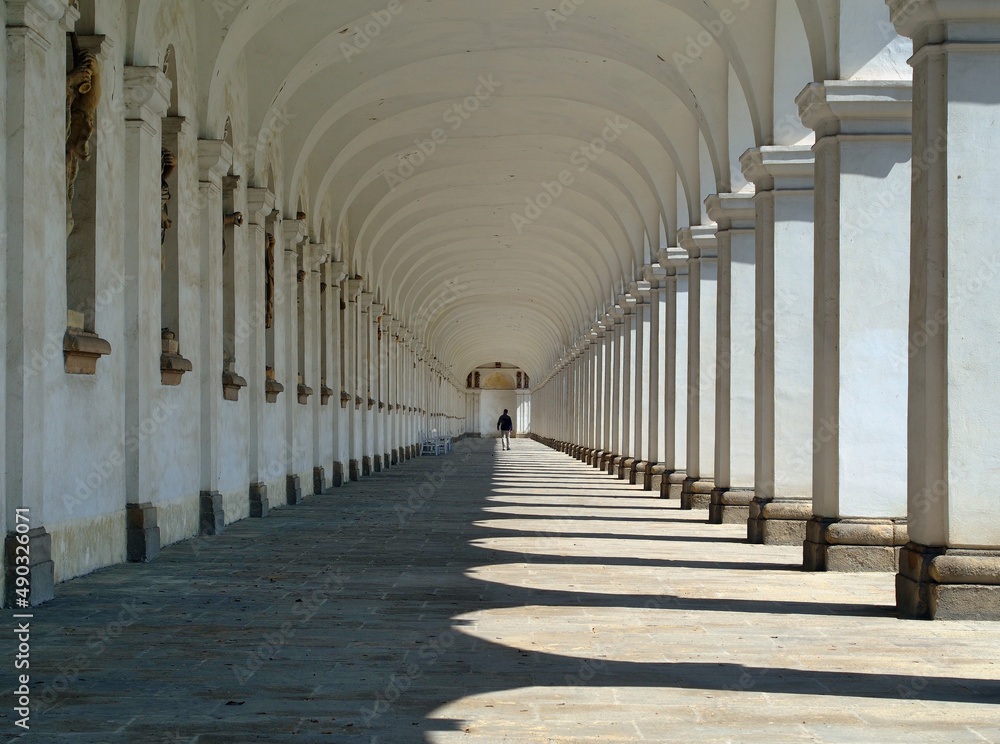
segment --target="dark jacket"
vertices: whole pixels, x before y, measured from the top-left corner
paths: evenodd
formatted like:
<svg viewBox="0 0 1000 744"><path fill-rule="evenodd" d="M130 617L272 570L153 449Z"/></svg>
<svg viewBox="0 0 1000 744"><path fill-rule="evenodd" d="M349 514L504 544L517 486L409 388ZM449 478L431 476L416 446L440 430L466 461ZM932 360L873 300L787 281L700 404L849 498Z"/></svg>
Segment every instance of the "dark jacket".
<svg viewBox="0 0 1000 744"><path fill-rule="evenodd" d="M510 416L506 414L502 414L498 420L497 428L501 431L513 431L513 424L512 420Z"/></svg>

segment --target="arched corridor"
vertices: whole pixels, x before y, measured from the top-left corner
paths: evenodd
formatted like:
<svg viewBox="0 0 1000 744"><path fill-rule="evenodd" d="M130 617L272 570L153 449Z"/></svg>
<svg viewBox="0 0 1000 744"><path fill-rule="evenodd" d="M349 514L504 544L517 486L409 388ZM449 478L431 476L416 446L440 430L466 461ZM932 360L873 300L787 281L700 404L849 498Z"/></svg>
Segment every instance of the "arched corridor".
<svg viewBox="0 0 1000 744"><path fill-rule="evenodd" d="M500 452L493 442L466 440L445 458L425 458L264 519L243 522L217 538L189 541L165 550L157 564L114 568L71 582L34 622L35 734L47 742L273 742L610 742L775 741L984 742L1000 735L996 659L1000 651L1000 625L993 623L916 624L895 618L892 576L804 573L795 547L747 545L738 526L705 526L697 517L534 442L517 440L512 452Z"/></svg>
<svg viewBox="0 0 1000 744"><path fill-rule="evenodd" d="M1000 212L993 207L1000 139L1000 3L986 0L553 0L551 7L528 0L0 0L0 533L0 597L12 623L30 621L41 647L10 685L26 701L0 736L24 734L33 720L68 740L145 742L160 725L207 742L367 736L370 744L477 737L484 741L752 740L779 725L783 740L905 738L1000 740L984 698L996 695L1000 610ZM368 732L359 712L417 655L417 679ZM73 684L42 714L38 700L81 644L89 648Z"/></svg>

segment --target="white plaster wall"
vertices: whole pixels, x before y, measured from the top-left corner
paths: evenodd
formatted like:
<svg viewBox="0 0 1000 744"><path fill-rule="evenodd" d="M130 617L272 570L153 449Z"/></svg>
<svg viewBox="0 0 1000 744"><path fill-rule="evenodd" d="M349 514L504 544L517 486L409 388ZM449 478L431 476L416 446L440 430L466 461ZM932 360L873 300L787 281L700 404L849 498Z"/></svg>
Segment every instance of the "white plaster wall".
<svg viewBox="0 0 1000 744"><path fill-rule="evenodd" d="M483 390L480 397L480 431L484 437L500 437L497 428L497 422L504 409L508 409L510 417L515 420L517 408L517 397L514 390Z"/></svg>
<svg viewBox="0 0 1000 744"><path fill-rule="evenodd" d="M124 14L120 3L103 4L96 18L95 31L106 34L114 44L113 56L101 66L103 91L93 143L97 177L96 270L96 331L112 345L112 354L98 361L96 376L66 375L62 355L47 360L40 372L44 382L44 409L40 422L44 437L38 456L42 462L45 505L43 513L32 518L51 533L56 582L125 559L125 497L124 462L128 446L144 446L126 439L124 429L124 294L127 284L136 280L126 275L124 261L124 219L120 186L124 179L124 130L121 104L124 57ZM37 186L49 192L48 205L66 204L63 156L65 145L65 46L56 42L47 54L46 79L35 81L52 115L35 124L51 146L52 160L31 177L46 179ZM66 270L47 270L39 280L46 289L39 310L44 320L46 338L55 342L63 337L66 327ZM65 267L66 245L63 206L45 210L48 267Z"/></svg>

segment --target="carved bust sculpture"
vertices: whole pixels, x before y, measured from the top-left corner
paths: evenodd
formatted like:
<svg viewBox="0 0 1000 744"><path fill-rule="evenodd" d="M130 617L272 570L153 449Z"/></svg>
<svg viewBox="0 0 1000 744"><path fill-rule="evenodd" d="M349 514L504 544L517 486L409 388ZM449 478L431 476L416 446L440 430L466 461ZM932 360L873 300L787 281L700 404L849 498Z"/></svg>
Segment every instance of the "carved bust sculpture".
<svg viewBox="0 0 1000 744"><path fill-rule="evenodd" d="M66 163L67 200L67 235L73 232L74 222L72 212L76 181L79 174L80 162L90 158L90 141L96 126L96 114L101 94L101 72L99 62L95 54L88 50L79 50L74 43L73 55L74 66L67 76Z"/></svg>
<svg viewBox="0 0 1000 744"><path fill-rule="evenodd" d="M172 197L170 190L168 181L175 170L177 166L177 160L174 154L168 148L161 148L161 247L165 241L166 232L172 225L172 221L169 216L168 204Z"/></svg>
<svg viewBox="0 0 1000 744"><path fill-rule="evenodd" d="M224 216L223 221L223 230L229 227L243 227L244 219L242 212L235 212ZM225 238L225 232L223 232L223 253L225 253L227 246Z"/></svg>

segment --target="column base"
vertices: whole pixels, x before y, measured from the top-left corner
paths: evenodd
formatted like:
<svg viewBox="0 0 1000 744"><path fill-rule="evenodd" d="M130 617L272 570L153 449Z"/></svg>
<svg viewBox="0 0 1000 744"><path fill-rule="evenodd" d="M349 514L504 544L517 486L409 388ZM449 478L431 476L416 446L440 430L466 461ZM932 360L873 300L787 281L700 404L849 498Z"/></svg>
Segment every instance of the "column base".
<svg viewBox="0 0 1000 744"><path fill-rule="evenodd" d="M149 562L154 560L160 555L160 533L157 520L158 513L156 507L149 503L127 505L126 511L127 523L127 562Z"/></svg>
<svg viewBox="0 0 1000 744"><path fill-rule="evenodd" d="M806 534L806 524L812 516L812 502L810 497L785 497L767 500L756 495L750 504L749 517L747 523L748 541L753 544L786 545L798 545L805 541Z"/></svg>
<svg viewBox="0 0 1000 744"><path fill-rule="evenodd" d="M291 506L302 504L303 499L299 475L288 475L286 478L286 503Z"/></svg>
<svg viewBox="0 0 1000 744"><path fill-rule="evenodd" d="M689 477L684 480L681 493L681 503L680 508L684 510L707 510L710 505L712 492L715 487L714 480L695 477Z"/></svg>
<svg viewBox="0 0 1000 744"><path fill-rule="evenodd" d="M649 487L645 489L658 494L662 493L662 485L667 472L666 466L661 464L653 464L649 471Z"/></svg>
<svg viewBox="0 0 1000 744"><path fill-rule="evenodd" d="M27 547L29 552L28 577L28 605L35 606L54 598L54 563L51 558L51 535L42 527L36 527L25 533L10 532L5 539L6 576L4 606L23 609L19 604L19 600L23 601L23 593L17 594L17 548L25 544L21 542L22 534L27 536Z"/></svg>
<svg viewBox="0 0 1000 744"><path fill-rule="evenodd" d="M361 474L363 477L367 477L371 475L372 471L372 460L371 456L363 456L361 462Z"/></svg>
<svg viewBox="0 0 1000 744"><path fill-rule="evenodd" d="M225 521L222 495L217 491L201 491L200 496L200 527L199 534L205 536L218 535L224 533Z"/></svg>
<svg viewBox="0 0 1000 744"><path fill-rule="evenodd" d="M351 459L349 462L349 481L360 481L360 474L359 461L355 459Z"/></svg>
<svg viewBox="0 0 1000 744"><path fill-rule="evenodd" d="M931 547L909 542L900 552L896 588L897 609L902 617L916 619L971 620L1000 620L1000 550L968 549Z"/></svg>
<svg viewBox="0 0 1000 744"><path fill-rule="evenodd" d="M371 466L372 472L382 472L383 467L382 462L382 455L375 455L372 459L372 464Z"/></svg>
<svg viewBox="0 0 1000 744"><path fill-rule="evenodd" d="M662 481L660 494L661 498L674 499L680 500L683 490L683 485L686 480L687 475L685 470L666 471Z"/></svg>
<svg viewBox="0 0 1000 744"><path fill-rule="evenodd" d="M806 525L806 539L803 544L803 567L805 571L870 572L897 572L899 552L908 541L906 518L828 518L813 516Z"/></svg>
<svg viewBox="0 0 1000 744"><path fill-rule="evenodd" d="M749 520L750 504L753 500L755 492L751 489L716 488L712 491L709 509L709 524L744 524Z"/></svg>
<svg viewBox="0 0 1000 744"><path fill-rule="evenodd" d="M624 457L621 462L616 472L616 474L619 480L623 480L627 482L631 482L632 473L636 460L633 458Z"/></svg>
<svg viewBox="0 0 1000 744"><path fill-rule="evenodd" d="M313 493L316 495L321 495L325 493L327 489L326 484L325 471L323 467L319 466L313 468Z"/></svg>
<svg viewBox="0 0 1000 744"><path fill-rule="evenodd" d="M609 474L615 477L619 477L619 471L621 470L622 464L625 458L623 456L617 455L612 460L609 466Z"/></svg>
<svg viewBox="0 0 1000 744"><path fill-rule="evenodd" d="M331 487L336 488L342 487L344 482L344 472L343 463L339 462L334 462L331 483Z"/></svg>
<svg viewBox="0 0 1000 744"><path fill-rule="evenodd" d="M600 470L609 474L613 473L613 463L615 456L612 452L607 452L602 455L600 465Z"/></svg>
<svg viewBox="0 0 1000 744"><path fill-rule="evenodd" d="M266 484L260 483L251 483L249 489L250 518L263 518L269 515L269 511L268 490Z"/></svg>
<svg viewBox="0 0 1000 744"><path fill-rule="evenodd" d="M594 454L590 463L593 468L597 469L601 467L604 457L607 453L602 450L596 450Z"/></svg>
<svg viewBox="0 0 1000 744"><path fill-rule="evenodd" d="M391 465L394 466L398 465L399 461L399 450L394 448L390 453L391 461Z"/></svg>
<svg viewBox="0 0 1000 744"><path fill-rule="evenodd" d="M629 483L644 488L648 470L651 465L648 461L637 460L634 464L631 472L629 475Z"/></svg>
<svg viewBox="0 0 1000 744"><path fill-rule="evenodd" d="M391 462L391 457L390 453L384 453L382 462L384 470L388 470L394 462Z"/></svg>

